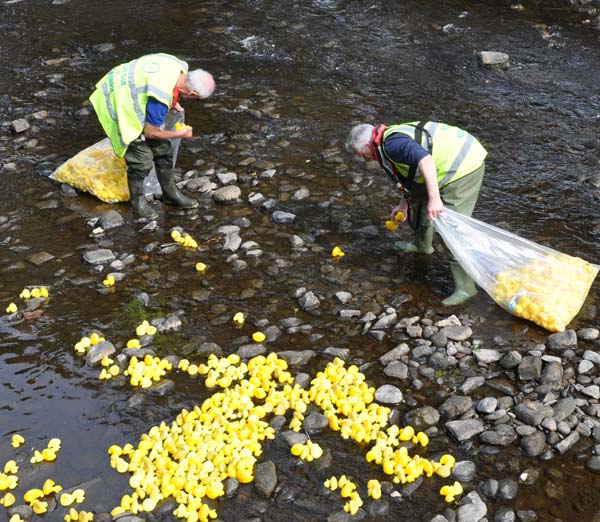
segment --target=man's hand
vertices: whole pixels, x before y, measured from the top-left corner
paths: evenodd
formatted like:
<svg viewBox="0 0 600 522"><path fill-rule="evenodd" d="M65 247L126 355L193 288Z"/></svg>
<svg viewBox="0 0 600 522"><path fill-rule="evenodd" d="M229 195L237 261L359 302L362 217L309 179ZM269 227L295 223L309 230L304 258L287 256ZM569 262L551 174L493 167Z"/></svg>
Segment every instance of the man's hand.
<svg viewBox="0 0 600 522"><path fill-rule="evenodd" d="M178 112L184 112L184 108L177 102L173 109L174 110Z"/></svg>
<svg viewBox="0 0 600 522"><path fill-rule="evenodd" d="M391 215L391 220L397 222L402 222L406 221L408 212L408 205L405 199L403 198L400 203L392 210Z"/></svg>
<svg viewBox="0 0 600 522"><path fill-rule="evenodd" d="M186 138L191 138L193 135L193 128L190 126L186 126L186 127L179 131L177 131L178 137L185 139Z"/></svg>
<svg viewBox="0 0 600 522"><path fill-rule="evenodd" d="M438 194L438 197L433 199L429 197L428 208L428 218L432 221L444 210L444 206L441 199Z"/></svg>

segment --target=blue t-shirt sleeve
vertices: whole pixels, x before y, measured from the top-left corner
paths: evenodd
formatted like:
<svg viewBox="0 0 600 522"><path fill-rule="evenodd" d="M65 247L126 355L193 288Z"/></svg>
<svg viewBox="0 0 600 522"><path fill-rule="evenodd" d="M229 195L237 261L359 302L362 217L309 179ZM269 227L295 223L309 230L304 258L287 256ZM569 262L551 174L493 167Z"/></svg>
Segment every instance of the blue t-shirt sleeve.
<svg viewBox="0 0 600 522"><path fill-rule="evenodd" d="M158 101L154 97L149 97L146 108L146 123L158 127L164 123L166 119L168 112L169 108L164 104Z"/></svg>
<svg viewBox="0 0 600 522"><path fill-rule="evenodd" d="M413 165L417 166L420 161L430 153L421 146L417 144L414 140L405 134L401 133L393 133L384 141L384 150L388 157L393 161L411 166Z"/></svg>

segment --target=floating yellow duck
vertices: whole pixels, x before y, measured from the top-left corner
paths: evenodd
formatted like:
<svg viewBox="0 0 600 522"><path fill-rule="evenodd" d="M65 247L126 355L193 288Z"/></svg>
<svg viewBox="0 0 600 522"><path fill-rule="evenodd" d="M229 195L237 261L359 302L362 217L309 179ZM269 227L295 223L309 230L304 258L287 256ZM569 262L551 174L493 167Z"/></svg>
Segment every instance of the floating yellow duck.
<svg viewBox="0 0 600 522"><path fill-rule="evenodd" d="M266 338L265 334L259 331L257 331L252 334L252 338L254 342L258 343L262 343Z"/></svg>
<svg viewBox="0 0 600 522"><path fill-rule="evenodd" d="M116 281L114 277L114 276L109 274L102 282L103 285L107 287L111 287L115 285Z"/></svg>
<svg viewBox="0 0 600 522"><path fill-rule="evenodd" d="M331 254L332 257L336 258L340 258L344 256L345 256L345 254L342 249L338 246L335 246L332 251Z"/></svg>
<svg viewBox="0 0 600 522"><path fill-rule="evenodd" d="M202 262L198 262L195 266L196 271L203 273L207 270L207 266L206 264Z"/></svg>
<svg viewBox="0 0 600 522"><path fill-rule="evenodd" d="M13 302L11 302L6 308L6 313L11 314L16 313L18 310L17 305Z"/></svg>
<svg viewBox="0 0 600 522"><path fill-rule="evenodd" d="M241 312L236 312L233 317L233 322L239 327L243 326L245 321L245 315Z"/></svg>

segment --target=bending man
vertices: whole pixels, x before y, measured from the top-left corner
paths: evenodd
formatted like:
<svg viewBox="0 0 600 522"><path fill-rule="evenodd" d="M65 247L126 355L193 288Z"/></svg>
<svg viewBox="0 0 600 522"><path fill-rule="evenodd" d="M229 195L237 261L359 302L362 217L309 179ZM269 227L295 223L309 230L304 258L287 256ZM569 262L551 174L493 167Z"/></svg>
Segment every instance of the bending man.
<svg viewBox="0 0 600 522"><path fill-rule="evenodd" d="M367 160L376 160L401 191L402 195L400 203L392 212L392 221L401 210L405 216L400 221L408 219L414 234L413 242L396 242L394 246L398 251L431 254L434 250L432 246L433 232L432 221L444 210L444 205L466 216L471 216L476 203L484 174L486 151L474 137L462 129L438 122L412 122L393 126L361 124L351 128L346 144L347 150L356 154ZM441 302L446 306L461 304L477 293L474 283L447 249L450 260L450 267L455 286L454 292Z"/></svg>
<svg viewBox="0 0 600 522"><path fill-rule="evenodd" d="M97 83L90 99L99 120L112 145L116 155L125 159L127 166L127 177L132 207L140 217L153 218L158 216L146 201L143 187L144 179L150 172L154 160L156 166L157 176L163 192L163 200L183 208L194 208L198 206L197 202L183 195L175 185L170 138L192 138L192 127L187 127L181 130L171 131L160 129L167 117L169 109L184 111L178 101L180 97L201 99L209 97L214 90L215 84L212 75L200 69L189 72L187 63L169 54L151 54L113 68Z"/></svg>

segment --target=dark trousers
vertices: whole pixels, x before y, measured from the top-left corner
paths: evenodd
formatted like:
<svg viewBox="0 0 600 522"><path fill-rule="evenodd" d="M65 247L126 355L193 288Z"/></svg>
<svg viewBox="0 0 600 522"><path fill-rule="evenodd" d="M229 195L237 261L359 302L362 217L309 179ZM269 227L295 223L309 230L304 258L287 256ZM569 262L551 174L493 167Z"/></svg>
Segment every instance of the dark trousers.
<svg viewBox="0 0 600 522"><path fill-rule="evenodd" d="M124 156L127 166L128 176L139 179L144 179L150 172L155 161L157 170L173 169L173 160L170 140L165 140L147 139L143 140L139 138L133 142L130 143Z"/></svg>

